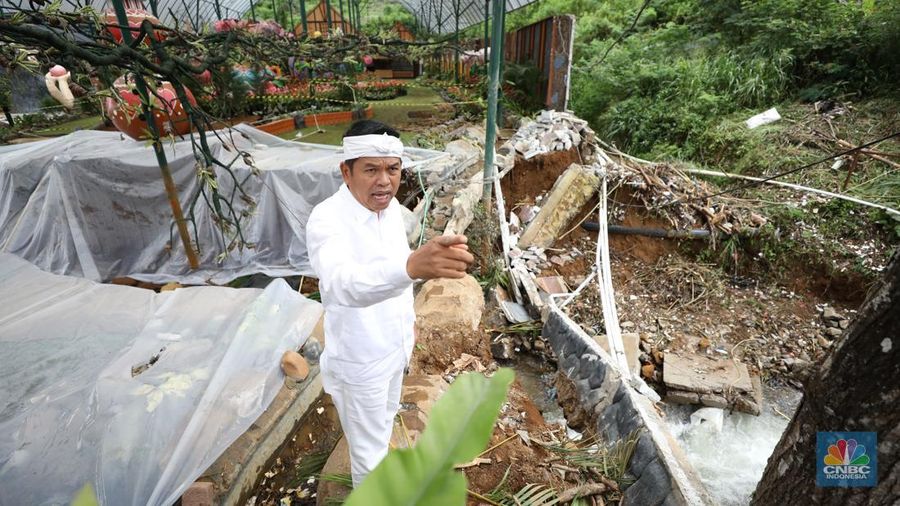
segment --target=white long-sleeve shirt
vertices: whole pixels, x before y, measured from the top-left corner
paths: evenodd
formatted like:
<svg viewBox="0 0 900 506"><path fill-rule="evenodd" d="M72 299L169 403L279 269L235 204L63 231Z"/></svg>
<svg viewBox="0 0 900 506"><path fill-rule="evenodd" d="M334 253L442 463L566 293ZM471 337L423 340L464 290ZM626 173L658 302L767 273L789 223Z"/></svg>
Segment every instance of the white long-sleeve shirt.
<svg viewBox="0 0 900 506"><path fill-rule="evenodd" d="M413 306L412 279L407 275L406 264L410 253L399 203L393 198L387 208L379 213L372 212L359 203L346 186L342 185L338 192L314 207L307 224L307 246L311 265L319 279L319 288L325 312L325 344L323 366L327 362L332 370L339 371L345 381L361 384L379 377L381 365L385 359L403 356L407 362L412 351L415 316Z"/></svg>

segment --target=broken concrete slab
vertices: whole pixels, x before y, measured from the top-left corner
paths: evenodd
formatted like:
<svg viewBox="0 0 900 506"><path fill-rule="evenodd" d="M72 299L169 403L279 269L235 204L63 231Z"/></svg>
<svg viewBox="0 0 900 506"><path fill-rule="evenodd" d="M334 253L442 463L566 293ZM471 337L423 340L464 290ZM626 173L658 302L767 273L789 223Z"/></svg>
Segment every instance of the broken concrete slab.
<svg viewBox="0 0 900 506"><path fill-rule="evenodd" d="M559 360L560 370L557 385L569 384L576 403L561 402L570 423L580 412L590 417L587 421L595 424L596 434L611 440L625 439L632 435L639 437L626 471L637 481L625 491L627 504L715 505L693 468L667 428L653 399L635 391L629 383L623 380L613 359L571 319L557 308L551 307L542 334L549 342ZM557 391L561 397L566 389L560 387Z"/></svg>
<svg viewBox="0 0 900 506"><path fill-rule="evenodd" d="M464 326L476 330L480 322L485 303L481 287L474 277L468 275L460 279L453 279L443 278L430 280L425 283L416 297L414 306L417 317L417 327L422 330L433 330L444 327Z"/></svg>
<svg viewBox="0 0 900 506"><path fill-rule="evenodd" d="M704 356L667 353L664 362L663 381L668 389L704 393L723 393L730 390L736 390L740 392L749 393L753 391L753 387L747 367L743 363L732 360L718 360Z"/></svg>
<svg viewBox="0 0 900 506"><path fill-rule="evenodd" d="M536 246L544 248L552 246L558 236L563 233L584 205L596 191L599 180L598 174L592 167L573 164L557 179L552 188L548 197L544 200L540 211L521 236L518 243L518 247L524 250L531 246Z"/></svg>
<svg viewBox="0 0 900 506"><path fill-rule="evenodd" d="M475 144L466 139L457 139L447 143L445 146L444 151L464 158L473 157L480 157L482 154L482 150Z"/></svg>
<svg viewBox="0 0 900 506"><path fill-rule="evenodd" d="M463 190L459 191L453 199L452 208L452 215L444 230L443 235L450 235L463 234L474 219L476 206L480 201L483 190L483 173L478 172L469 181L469 183Z"/></svg>
<svg viewBox="0 0 900 506"><path fill-rule="evenodd" d="M562 276L547 276L535 278L536 286L548 294L564 294L570 291L565 281Z"/></svg>
<svg viewBox="0 0 900 506"><path fill-rule="evenodd" d="M684 356L668 352L665 356L663 372L663 381L667 389L667 400L677 403L699 404L724 409L729 408L755 415L760 413L762 390L757 376L751 377L745 364L732 360L717 360L709 357L693 355Z"/></svg>
<svg viewBox="0 0 900 506"><path fill-rule="evenodd" d="M638 375L640 370L640 363L639 359L640 353L640 337L638 333L623 333L621 335L627 362L630 369L634 375ZM603 350L610 354L608 337L605 335L598 335L593 337Z"/></svg>

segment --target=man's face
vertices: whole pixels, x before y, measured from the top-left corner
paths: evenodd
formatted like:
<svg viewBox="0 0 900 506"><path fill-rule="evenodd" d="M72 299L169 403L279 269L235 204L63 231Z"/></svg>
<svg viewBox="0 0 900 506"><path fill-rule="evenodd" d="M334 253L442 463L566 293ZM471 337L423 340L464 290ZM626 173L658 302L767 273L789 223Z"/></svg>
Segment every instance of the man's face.
<svg viewBox="0 0 900 506"><path fill-rule="evenodd" d="M353 195L363 206L372 211L376 212L386 209L399 189L402 165L401 159L397 157L359 157L353 163L352 169L345 163L341 162L341 172L344 181Z"/></svg>

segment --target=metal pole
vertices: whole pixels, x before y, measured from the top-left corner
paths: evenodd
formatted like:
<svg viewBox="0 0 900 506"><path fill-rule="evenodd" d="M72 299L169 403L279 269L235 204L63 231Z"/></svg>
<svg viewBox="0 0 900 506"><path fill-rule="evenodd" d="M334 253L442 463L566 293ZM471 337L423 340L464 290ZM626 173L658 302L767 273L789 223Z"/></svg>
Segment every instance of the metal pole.
<svg viewBox="0 0 900 506"><path fill-rule="evenodd" d="M218 21L222 19L220 3L219 0L215 0L214 4L217 17ZM156 15L154 11L154 16Z"/></svg>
<svg viewBox="0 0 900 506"><path fill-rule="evenodd" d="M158 18L158 5L157 0L150 0L151 14L152 12L153 16ZM2 8L0 8L0 15L2 15Z"/></svg>
<svg viewBox="0 0 900 506"><path fill-rule="evenodd" d="M500 56L500 72L499 70L500 81L502 84L505 68L505 28L506 10L505 5L501 15L501 24L503 30L496 46ZM498 92L498 111L497 113L498 123L502 124L503 120L504 108L502 100L503 96L503 90L501 85Z"/></svg>
<svg viewBox="0 0 900 506"><path fill-rule="evenodd" d="M141 100L144 117L151 135L153 149L163 178L163 182L181 240L187 256L191 269L196 269L200 266L197 255L193 248L177 192L159 135L150 105L150 97L145 80L139 69L135 74L135 86ZM112 0L117 19L118 25L128 27L127 15L122 0ZM124 45L130 45L132 41L131 32L127 29L121 30Z"/></svg>
<svg viewBox="0 0 900 506"><path fill-rule="evenodd" d="M295 28L295 21L294 17L293 6L292 7L293 0L287 0L290 18L290 32L293 33Z"/></svg>
<svg viewBox="0 0 900 506"><path fill-rule="evenodd" d="M485 60L486 62L487 54L487 50L489 42L489 8L490 0L485 0L484 15L484 30L483 45Z"/></svg>
<svg viewBox="0 0 900 506"><path fill-rule="evenodd" d="M330 32L332 27L332 23L331 6L329 0L324 0L324 5L326 13L326 21L327 31Z"/></svg>
<svg viewBox="0 0 900 506"><path fill-rule="evenodd" d="M341 17L341 21L340 23L341 27L341 31L344 32L345 21L344 20L344 4L343 0L339 0L339 12Z"/></svg>
<svg viewBox="0 0 900 506"><path fill-rule="evenodd" d="M250 0L251 15L251 19L254 23L256 22L256 18L254 5L253 0Z"/></svg>
<svg viewBox="0 0 900 506"><path fill-rule="evenodd" d="M272 7L273 11L273 20L277 22L278 22L277 10L276 7L275 0L271 0Z"/></svg>
<svg viewBox="0 0 900 506"><path fill-rule="evenodd" d="M454 73L455 82L459 84L460 76L460 69L459 28L460 6L460 0L455 0L454 6L455 26L454 42L456 47L455 50Z"/></svg>
<svg viewBox="0 0 900 506"><path fill-rule="evenodd" d="M305 0L300 0L301 21L302 25L303 33L308 35L307 16L307 12Z"/></svg>
<svg viewBox="0 0 900 506"><path fill-rule="evenodd" d="M485 143L483 201L485 209L489 209L495 171L494 162L497 125L497 108L498 98L500 63L502 56L499 51L493 50L504 33L503 18L503 12L505 8L505 0L493 0L493 16L494 20L492 34L492 47L490 58L488 76L488 99L486 123L485 128L486 132Z"/></svg>

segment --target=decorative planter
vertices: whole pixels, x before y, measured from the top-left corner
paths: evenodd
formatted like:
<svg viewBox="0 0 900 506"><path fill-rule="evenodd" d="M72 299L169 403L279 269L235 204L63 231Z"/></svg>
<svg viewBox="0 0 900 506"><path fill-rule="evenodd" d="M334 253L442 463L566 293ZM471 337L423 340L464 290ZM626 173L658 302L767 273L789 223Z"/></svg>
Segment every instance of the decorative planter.
<svg viewBox="0 0 900 506"><path fill-rule="evenodd" d="M294 117L285 118L276 120L256 126L256 128L271 134L276 135L294 130L296 129L296 125Z"/></svg>
<svg viewBox="0 0 900 506"><path fill-rule="evenodd" d="M334 112L330 112L308 115L304 116L304 123L306 127L310 127L338 124L351 122L355 120L364 118L369 119L373 117L374 112L370 104L364 109L360 109Z"/></svg>
<svg viewBox="0 0 900 506"><path fill-rule="evenodd" d="M109 98L105 99L104 106L105 112L117 129L136 140L147 138L149 128L143 116L140 98L134 90L134 84L123 75L114 82L114 89L121 98L122 102ZM176 93L171 83L162 81L156 91L156 95L151 95L151 110L157 130L162 137L168 134L183 135L190 131L190 123L187 113L177 97ZM189 89L185 88L184 91L191 105L196 106L196 101Z"/></svg>

